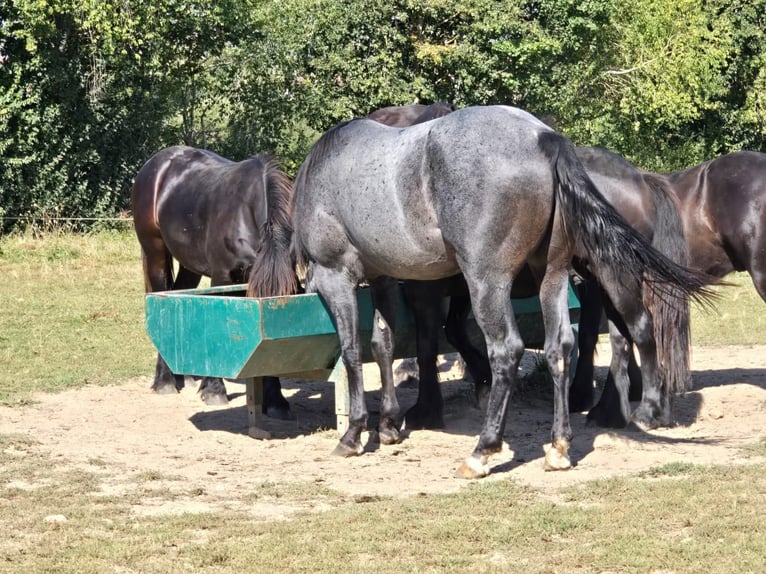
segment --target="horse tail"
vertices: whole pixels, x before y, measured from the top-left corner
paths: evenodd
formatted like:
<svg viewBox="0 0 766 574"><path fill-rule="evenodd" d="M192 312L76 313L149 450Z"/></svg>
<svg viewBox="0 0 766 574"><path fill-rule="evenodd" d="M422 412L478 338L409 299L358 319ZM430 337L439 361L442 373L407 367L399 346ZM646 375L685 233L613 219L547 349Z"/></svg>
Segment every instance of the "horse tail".
<svg viewBox="0 0 766 574"><path fill-rule="evenodd" d="M295 293L298 285L293 256L290 248L293 234L292 216L293 202L293 189L289 178L278 166L273 158L261 154L259 157L264 164L262 186L264 205L264 221L260 223L261 242L257 250L248 281L247 296L254 297L282 296Z"/></svg>
<svg viewBox="0 0 766 574"><path fill-rule="evenodd" d="M675 295L676 304L668 304L667 298L657 296L656 292L643 284L642 289L643 303L652 315L654 337L656 342L659 376L665 388L674 393L683 393L691 389L690 350L691 330L689 301L681 295L676 286L669 286L670 293ZM686 240L683 231L683 224L676 204L666 186L669 182L660 176L645 173L644 180L651 191L654 210L654 232L652 240L652 246L673 261L685 267L688 262Z"/></svg>
<svg viewBox="0 0 766 574"><path fill-rule="evenodd" d="M593 261L596 269L607 269L617 276L645 284L657 297L665 298L670 305L678 305L681 299L691 297L703 303L709 303L715 295L706 287L715 281L704 273L691 270L676 263L652 247L649 241L627 223L605 199L590 179L575 153L573 145L563 136L553 131L545 131L539 135L539 146L551 163L557 200L567 228L575 241L578 253Z"/></svg>

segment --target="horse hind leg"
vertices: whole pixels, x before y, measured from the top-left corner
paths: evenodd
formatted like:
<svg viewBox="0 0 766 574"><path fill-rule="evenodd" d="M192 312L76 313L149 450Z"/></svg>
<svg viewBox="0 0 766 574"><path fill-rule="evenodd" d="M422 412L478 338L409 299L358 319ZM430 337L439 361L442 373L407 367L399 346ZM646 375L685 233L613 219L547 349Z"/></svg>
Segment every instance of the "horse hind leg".
<svg viewBox="0 0 766 574"><path fill-rule="evenodd" d="M173 278L172 257L163 244L158 245L154 242L142 242L142 265L144 273L146 292L155 292L173 289ZM162 356L158 354L156 363L154 379L151 388L156 394L177 394L185 385L185 379L183 375L177 375L173 373Z"/></svg>
<svg viewBox="0 0 766 574"><path fill-rule="evenodd" d="M398 291L398 285L396 280L387 277L377 279L370 282L373 304L375 311L373 323L371 345L372 354L379 367L382 387L381 400L381 413L378 427L380 442L384 444L394 444L399 442L400 436L396 420L399 414L399 405L396 396L393 375L394 336ZM432 362L435 366L435 356Z"/></svg>
<svg viewBox="0 0 766 574"><path fill-rule="evenodd" d="M544 352L551 376L554 383L554 418L551 433L551 445L545 449L545 470L567 470L572 466L569 454L569 449L572 438L572 433L569 416L569 379L571 356L575 341L569 317L568 296L568 275L566 267L559 268L550 263L540 287L540 298L545 334Z"/></svg>
<svg viewBox="0 0 766 574"><path fill-rule="evenodd" d="M473 274L466 272L465 276L469 285L474 315L485 336L489 360L492 372L492 383L484 422L478 443L473 452L461 465L457 471L457 476L463 478L480 478L489 474L488 460L491 455L501 451L508 407L515 386L518 367L524 352L524 344L516 325L510 298L510 278L502 275L481 272Z"/></svg>

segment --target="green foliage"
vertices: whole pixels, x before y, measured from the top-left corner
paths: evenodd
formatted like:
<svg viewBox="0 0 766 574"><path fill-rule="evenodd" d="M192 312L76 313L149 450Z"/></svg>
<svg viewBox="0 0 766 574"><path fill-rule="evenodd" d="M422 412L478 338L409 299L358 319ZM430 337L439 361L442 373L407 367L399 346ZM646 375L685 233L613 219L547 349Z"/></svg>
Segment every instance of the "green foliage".
<svg viewBox="0 0 766 574"><path fill-rule="evenodd" d="M209 148L236 160L263 150L276 154L293 173L314 140L331 125L387 105L448 100L460 106L499 103L520 106L539 116L548 116L578 144L607 146L647 169L675 170L735 149L766 150L766 0L743 3L730 0L426 0L170 0L158 3L145 0L8 0L0 5L0 212L4 218L0 232L33 220L111 215L128 208L131 179L146 159L162 147L179 143Z"/></svg>

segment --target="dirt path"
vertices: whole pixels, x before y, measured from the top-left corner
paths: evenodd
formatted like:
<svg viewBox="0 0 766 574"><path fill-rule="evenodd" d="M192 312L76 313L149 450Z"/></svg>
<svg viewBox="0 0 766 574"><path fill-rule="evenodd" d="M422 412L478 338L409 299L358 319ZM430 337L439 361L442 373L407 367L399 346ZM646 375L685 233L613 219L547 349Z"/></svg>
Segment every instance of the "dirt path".
<svg viewBox="0 0 766 574"><path fill-rule="evenodd" d="M310 483L334 489L350 497L400 496L454 492L468 483L453 476L455 469L475 446L482 419L478 409L470 405L471 385L459 379L444 382L447 430L439 432L413 431L400 445L376 448L355 459L340 459L329 455L336 443L333 389L327 382L283 382L297 419L289 422L268 421L273 440L258 441L248 437L244 385L227 383L232 403L227 407L205 407L191 387L176 396L158 396L149 392L149 376L110 387L88 387L55 395L39 395L33 405L19 408L0 408L0 433L19 433L34 439L37 449L50 454L58 465L86 468L104 477L102 489L120 493L135 487L135 477L152 473L168 478L168 488L177 493L172 499L143 499L136 511L147 513L182 512L243 504L241 496L255 492L266 480L275 483ZM585 426L585 415L573 415L572 424L575 435L571 455L577 467L565 473L544 473L541 446L549 440L552 414L549 402L529 391L517 397L511 407L506 435L508 448L491 459L492 475L487 480L513 479L539 488L556 487L590 479L632 472L673 461L728 464L748 460L742 448L766 436L766 347L696 348L693 357L695 390L676 400L675 413L679 426L647 433L611 432ZM287 515L298 507L322 507L322 497L298 503L287 496L284 502L274 499L247 503L255 513L270 517ZM403 410L414 402L417 391L402 384L398 390ZM375 370L368 370L368 406L375 413ZM601 371L608 360L608 349L601 344L598 362ZM524 364L528 370L534 363L529 352Z"/></svg>

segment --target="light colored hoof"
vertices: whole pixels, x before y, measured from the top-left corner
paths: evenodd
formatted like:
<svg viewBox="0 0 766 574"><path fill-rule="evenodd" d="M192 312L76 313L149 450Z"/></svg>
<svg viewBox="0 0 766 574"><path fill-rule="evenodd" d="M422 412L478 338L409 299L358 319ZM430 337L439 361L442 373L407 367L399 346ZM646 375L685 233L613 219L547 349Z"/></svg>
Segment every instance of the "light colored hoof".
<svg viewBox="0 0 766 574"><path fill-rule="evenodd" d="M467 479L478 479L489 475L490 471L487 463L488 457L483 455L480 459L470 456L463 462L456 472L456 477Z"/></svg>
<svg viewBox="0 0 766 574"><path fill-rule="evenodd" d="M354 447L350 447L341 442L339 442L332 454L335 456L339 456L345 458L361 455L364 451L363 447L361 443L357 443Z"/></svg>
<svg viewBox="0 0 766 574"><path fill-rule="evenodd" d="M263 429L256 427L249 427L248 432L249 436L255 439L264 440L271 439L271 433Z"/></svg>
<svg viewBox="0 0 766 574"><path fill-rule="evenodd" d="M547 471L552 471L567 470L573 467L571 461L568 455L569 446L568 442L559 440L550 445L545 445L544 448L545 453L544 470Z"/></svg>

